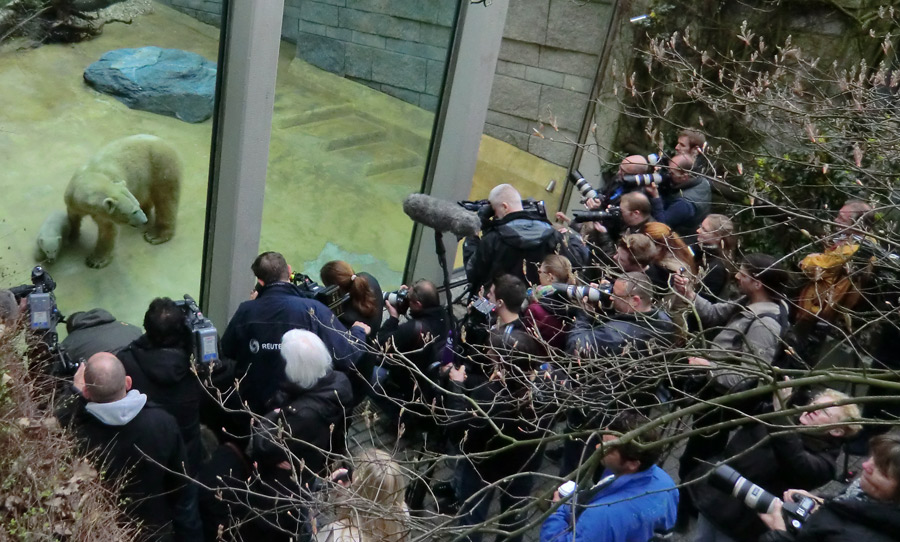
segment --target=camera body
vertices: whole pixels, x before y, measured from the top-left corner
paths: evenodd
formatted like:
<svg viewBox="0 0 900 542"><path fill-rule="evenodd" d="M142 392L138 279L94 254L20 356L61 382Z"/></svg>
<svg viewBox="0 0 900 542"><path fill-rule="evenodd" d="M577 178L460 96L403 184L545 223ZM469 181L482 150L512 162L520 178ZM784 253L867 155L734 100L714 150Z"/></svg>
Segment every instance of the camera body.
<svg viewBox="0 0 900 542"><path fill-rule="evenodd" d="M319 284L314 281L307 275L297 272L293 272L290 278L291 282L298 287L302 296L308 298L314 299L325 305L333 312L336 317L340 317L344 313L343 305L349 298L349 294L342 295L338 286L334 285L326 287Z"/></svg>
<svg viewBox="0 0 900 542"><path fill-rule="evenodd" d="M400 289L390 292L384 292L383 296L384 302L389 304L395 308L401 313L405 313L409 306L409 302L408 297L409 293L409 289Z"/></svg>
<svg viewBox="0 0 900 542"><path fill-rule="evenodd" d="M194 361L202 366L209 367L215 366L219 362L218 347L218 336L216 328L210 320L203 315L194 299L186 293L182 300L175 301L175 305L181 309L185 318L185 324L191 335L192 348Z"/></svg>

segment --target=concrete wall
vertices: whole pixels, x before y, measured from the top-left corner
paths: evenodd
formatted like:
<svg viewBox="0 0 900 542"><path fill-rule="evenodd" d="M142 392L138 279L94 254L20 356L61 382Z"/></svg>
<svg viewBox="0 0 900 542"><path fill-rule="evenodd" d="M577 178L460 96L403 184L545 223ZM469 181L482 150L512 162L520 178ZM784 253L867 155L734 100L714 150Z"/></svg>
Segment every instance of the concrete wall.
<svg viewBox="0 0 900 542"><path fill-rule="evenodd" d="M574 152L574 145L584 117L588 110L588 99L597 69L608 18L612 12L611 1L591 0L576 2L569 0L510 0L509 9L485 129L485 133L559 165L568 166ZM535 134L534 129L538 129L544 137Z"/></svg>
<svg viewBox="0 0 900 542"><path fill-rule="evenodd" d="M296 40L298 57L318 67L361 83L430 111L437 109L458 0L287 0L283 33L285 38Z"/></svg>
<svg viewBox="0 0 900 542"><path fill-rule="evenodd" d="M222 0L157 0L162 3L170 6L203 22L209 24L219 27L221 22L222 10ZM285 4L289 3L286 0Z"/></svg>

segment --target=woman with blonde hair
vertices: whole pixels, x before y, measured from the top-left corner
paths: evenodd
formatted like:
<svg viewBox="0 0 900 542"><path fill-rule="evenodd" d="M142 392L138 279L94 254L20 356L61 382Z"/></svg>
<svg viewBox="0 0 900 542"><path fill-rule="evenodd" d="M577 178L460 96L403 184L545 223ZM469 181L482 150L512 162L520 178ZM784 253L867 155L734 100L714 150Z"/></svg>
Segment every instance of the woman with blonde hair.
<svg viewBox="0 0 900 542"><path fill-rule="evenodd" d="M339 469L332 474L331 479L347 490L337 509L337 520L320 529L316 535L317 542L404 542L409 539L408 510L404 499L408 482L400 467L387 452L377 449L369 448L356 455L353 460L355 468L350 478L347 469Z"/></svg>
<svg viewBox="0 0 900 542"><path fill-rule="evenodd" d="M720 214L710 214L703 221L697 231L697 252L695 260L702 273L701 283L703 287L698 293L709 300L714 301L725 299L729 280L736 270L733 261L735 251L737 247L737 241L734 224L728 217Z"/></svg>
<svg viewBox="0 0 900 542"><path fill-rule="evenodd" d="M533 293L529 297L529 303L524 312L526 320L531 328L549 345L556 348L564 348L567 328L566 313L569 304L564 296L561 296L552 285L561 284L573 285L577 283L570 260L564 256L552 254L545 257L539 267L539 278L540 284L533 289Z"/></svg>
<svg viewBox="0 0 900 542"><path fill-rule="evenodd" d="M325 263L320 271L320 277L324 286L337 285L342 295L349 295L348 299L342 306L343 312L338 318L348 329L357 321L364 322L370 329L368 336L373 336L380 329L384 305L383 295L379 283L371 274L364 272L356 273L346 261L336 260Z"/></svg>

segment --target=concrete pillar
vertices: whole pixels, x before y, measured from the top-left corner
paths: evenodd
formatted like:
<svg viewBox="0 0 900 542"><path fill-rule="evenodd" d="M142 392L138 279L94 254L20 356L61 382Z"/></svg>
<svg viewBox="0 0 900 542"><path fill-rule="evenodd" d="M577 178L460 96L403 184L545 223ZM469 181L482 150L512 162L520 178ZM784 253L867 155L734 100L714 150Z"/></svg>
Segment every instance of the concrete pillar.
<svg viewBox="0 0 900 542"><path fill-rule="evenodd" d="M262 2L244 1L227 2L229 8L224 24L224 41L219 60L219 100L213 133L214 144L209 192L200 301L208 317L222 330L241 302L247 299L254 280L249 267L258 252L265 186L284 0L267 0Z"/></svg>

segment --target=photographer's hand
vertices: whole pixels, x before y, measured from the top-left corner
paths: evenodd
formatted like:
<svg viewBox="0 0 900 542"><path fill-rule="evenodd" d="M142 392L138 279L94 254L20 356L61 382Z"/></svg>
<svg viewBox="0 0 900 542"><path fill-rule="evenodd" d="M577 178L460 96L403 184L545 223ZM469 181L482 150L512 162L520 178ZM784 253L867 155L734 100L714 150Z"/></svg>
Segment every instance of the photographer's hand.
<svg viewBox="0 0 900 542"><path fill-rule="evenodd" d="M644 188L646 194L649 198L653 199L659 197L659 191L657 186L655 182Z"/></svg>
<svg viewBox="0 0 900 542"><path fill-rule="evenodd" d="M367 335L368 336L371 332L371 327L363 322L359 321L354 322L354 323L352 327L357 327L363 330L366 336Z"/></svg>
<svg viewBox="0 0 900 542"><path fill-rule="evenodd" d="M569 224L571 221L570 217L568 217L565 213L561 212L557 212L555 215L556 221L565 224Z"/></svg>
<svg viewBox="0 0 900 542"><path fill-rule="evenodd" d="M399 314L397 310L393 305L389 303L385 303L385 307L391 318L399 318Z"/></svg>
<svg viewBox="0 0 900 542"><path fill-rule="evenodd" d="M602 201L598 198L591 198L586 200L585 204L586 208L592 211L600 209L602 206Z"/></svg>
<svg viewBox="0 0 900 542"><path fill-rule="evenodd" d="M459 383L465 382L467 376L466 373L466 369L464 365L462 365L458 368L454 366L450 369L449 376L450 380Z"/></svg>
<svg viewBox="0 0 900 542"><path fill-rule="evenodd" d="M608 231L606 227L600 222L592 222L593 230L600 233L607 233Z"/></svg>
<svg viewBox="0 0 900 542"><path fill-rule="evenodd" d="M758 514L761 520L772 530L777 530L786 531L786 524L783 515L783 502L776 498L773 507L773 511L770 513L762 513Z"/></svg>
<svg viewBox="0 0 900 542"><path fill-rule="evenodd" d="M671 276L672 280L672 285L676 292L684 296L687 300L692 301L696 298L696 294L691 286L689 278L681 274L676 274Z"/></svg>

